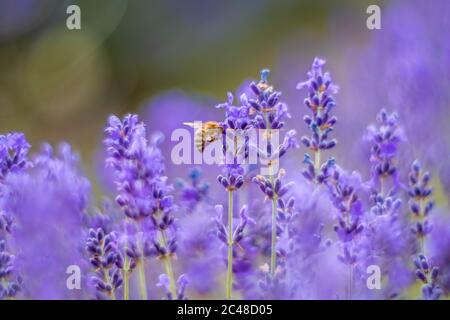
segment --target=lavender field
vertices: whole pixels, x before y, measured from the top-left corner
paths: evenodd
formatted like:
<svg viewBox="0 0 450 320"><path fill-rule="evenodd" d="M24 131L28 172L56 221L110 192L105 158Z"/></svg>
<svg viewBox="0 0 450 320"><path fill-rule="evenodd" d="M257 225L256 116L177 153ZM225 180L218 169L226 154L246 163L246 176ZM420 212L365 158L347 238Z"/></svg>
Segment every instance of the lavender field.
<svg viewBox="0 0 450 320"><path fill-rule="evenodd" d="M450 2L444 0L422 1L374 1L381 9L381 29L371 30L366 25L368 2L287 1L279 4L263 1L257 6L200 2L190 5L175 1L149 3L120 1L106 3L77 2L88 22L78 30L66 30L66 6L55 1L0 1L0 290L0 299L227 300L437 300L450 298L450 43L446 31L450 29ZM271 29L263 29L273 16Z"/></svg>

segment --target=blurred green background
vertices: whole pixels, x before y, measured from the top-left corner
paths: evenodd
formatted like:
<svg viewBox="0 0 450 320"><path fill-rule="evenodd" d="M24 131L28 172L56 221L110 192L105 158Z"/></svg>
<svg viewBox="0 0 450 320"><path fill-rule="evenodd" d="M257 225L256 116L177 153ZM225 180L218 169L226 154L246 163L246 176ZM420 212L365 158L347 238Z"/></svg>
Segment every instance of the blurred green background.
<svg viewBox="0 0 450 320"><path fill-rule="evenodd" d="M331 56L340 55L340 49L345 50L346 42L363 45L371 35L365 26L368 4L385 4L375 0L333 1L302 0L282 1L214 1L208 0L176 1L110 0L78 1L34 0L0 0L0 118L1 132L23 131L35 148L43 141L54 143L64 140L72 144L80 152L87 170L91 172L93 155L102 138L102 130L108 114L137 111L144 101L167 89L177 88L190 92L200 92L222 100L227 90L233 90L246 78L257 75L259 69L266 66L275 69L282 55L289 55L290 48L296 48L291 52L304 52L297 65L292 65L302 77L309 66L311 56L317 54ZM66 7L75 3L81 7L81 30L67 30L66 25ZM337 40L329 34L341 33Z"/></svg>

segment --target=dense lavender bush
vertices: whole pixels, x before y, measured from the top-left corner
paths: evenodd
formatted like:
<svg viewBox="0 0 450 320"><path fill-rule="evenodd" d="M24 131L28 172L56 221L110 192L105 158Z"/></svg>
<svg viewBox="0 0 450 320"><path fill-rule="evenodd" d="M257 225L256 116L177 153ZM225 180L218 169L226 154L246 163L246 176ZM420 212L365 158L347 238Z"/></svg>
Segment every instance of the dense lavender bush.
<svg viewBox="0 0 450 320"><path fill-rule="evenodd" d="M297 89L306 89L307 116L300 108L292 116L280 93L269 81L267 69L262 70L259 81L250 81L237 100L230 92L226 101L215 106L225 114L196 129L194 147L203 154L208 145L219 142L220 164L186 168L184 177L170 175L172 165L164 156L167 145L160 133L149 135L153 123L144 124L136 114L109 117L105 129L106 166L110 169L105 175L116 187L96 208L92 195L91 184L80 169L80 158L67 143L61 143L56 152L47 143L33 156L28 156L30 146L21 132L0 135L0 299L183 299L196 298L243 299L438 299L449 296L450 288L450 233L445 202L434 197L443 198L439 179L434 179L417 160L410 165L403 160L415 138L408 140L405 133L404 118L383 109L360 136L367 146L364 164L368 170L358 172L340 159L336 149L348 142L332 138L340 110L334 96L338 91L329 73L324 71L325 59L314 58L307 80L297 85ZM306 151L302 164L295 152L299 146L295 138L297 126L287 129L286 121L290 118L306 123L309 134L301 137L301 151ZM66 269L76 266L82 277L79 290L70 290ZM256 142L249 137L253 129L262 134ZM179 126L192 119L175 119ZM217 182L207 178L211 172L217 176ZM256 152L257 163L251 163L252 152Z"/></svg>

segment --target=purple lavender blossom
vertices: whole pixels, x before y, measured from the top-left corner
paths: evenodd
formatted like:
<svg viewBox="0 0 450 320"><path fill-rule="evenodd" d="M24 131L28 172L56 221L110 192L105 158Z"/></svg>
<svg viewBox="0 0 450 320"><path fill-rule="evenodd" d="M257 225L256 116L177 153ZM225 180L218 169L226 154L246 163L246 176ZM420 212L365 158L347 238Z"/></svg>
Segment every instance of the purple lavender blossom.
<svg viewBox="0 0 450 320"><path fill-rule="evenodd" d="M238 245L241 240L243 239L244 235L244 231L248 221L247 213L248 209L246 206L243 206L240 211L239 216L240 216L240 220L237 226L233 227L231 237L233 244ZM224 244L228 244L229 238L228 232L226 227L223 223L223 208L221 205L217 205L215 208L217 215L216 219L217 233L218 239L224 243Z"/></svg>
<svg viewBox="0 0 450 320"><path fill-rule="evenodd" d="M86 250L90 256L90 262L94 270L94 274L91 279L92 283L96 290L96 298L103 299L107 298L115 300L116 298L116 292L123 283L121 266L123 266L122 258L118 250L117 236L112 232L105 235L103 229L99 228L97 230L93 229L89 229L89 236L86 242Z"/></svg>
<svg viewBox="0 0 450 320"><path fill-rule="evenodd" d="M30 164L27 157L30 146L26 140L24 134L20 133L10 133L5 135L0 135L0 195L1 199L0 210L0 299L11 298L15 298L22 286L22 278L17 275L17 267L15 264L15 256L9 251L11 249L7 242L11 236L14 225L14 220L13 213L9 207L8 200L10 196L8 183L4 180L10 175L16 175L22 173Z"/></svg>
<svg viewBox="0 0 450 320"><path fill-rule="evenodd" d="M6 248L6 240L0 240L0 299L15 298L21 288L21 278L14 275L15 267L15 256L8 252Z"/></svg>
<svg viewBox="0 0 450 320"><path fill-rule="evenodd" d="M9 133L5 135L0 135L0 193L1 197L0 212L0 239L5 239L6 234L10 234L13 223L13 215L7 210L8 205L7 201L8 197L8 189L5 180L9 174L18 174L25 171L31 164L28 160L28 152L31 147L22 133Z"/></svg>
<svg viewBox="0 0 450 320"><path fill-rule="evenodd" d="M268 178L261 176L253 177L253 182L257 183L264 194L270 199L272 204L271 217L271 245L270 268L271 276L275 276L277 268L277 240L278 236L277 232L278 228L277 218L278 210L278 197L284 196L289 189L290 183L282 187L280 178L275 179L274 165L279 162L289 149L297 148L298 144L295 138L296 130L290 130L286 133L281 144L274 146L272 140L273 136L279 134L280 129L284 128L284 120L290 117L288 106L284 103L280 101L281 92L274 90L274 87L269 84L268 79L270 71L267 69L262 69L259 83L251 82L250 87L254 94L253 98L242 97L246 104L251 107L251 112L253 115L253 126L265 132L264 137L266 144L259 148L258 154L260 161L267 164L268 168Z"/></svg>
<svg viewBox="0 0 450 320"><path fill-rule="evenodd" d="M261 130L266 130L266 135L265 139L267 140L266 150L262 150L259 146L259 157L270 165L271 162L277 161L286 154L289 149L298 148L298 144L295 138L296 130L291 130L287 131L282 141L275 150L272 141L272 135L276 134L285 127L285 120L291 117L288 106L280 100L282 93L275 90L273 86L269 83L268 78L271 70L266 69L262 69L260 76L260 80L258 83L252 82L250 84L252 95L248 96L244 93L241 97L242 103L248 107L248 111L251 118L252 127Z"/></svg>
<svg viewBox="0 0 450 320"><path fill-rule="evenodd" d="M249 143L247 135L247 130L251 129L250 114L250 107L245 103L246 99L244 95L241 96L241 106L234 106L234 98L232 94L228 93L226 102L216 106L216 108L225 109L225 119L219 123L223 131L223 174L218 175L217 180L227 192L228 196L228 217L227 226L223 225L221 210L222 206L217 206L219 216L217 222L219 230L218 235L219 239L227 245L226 299L232 299L233 281L233 272L234 268L233 261L235 246L234 227L233 216L234 218L233 202L234 192L240 189L244 184L244 179L245 171L244 166L245 160L249 154ZM231 149L228 145L231 144Z"/></svg>
<svg viewBox="0 0 450 320"><path fill-rule="evenodd" d="M329 138L330 133L334 130L333 126L337 123L337 118L330 113L336 105L333 95L338 92L338 88L332 81L330 74L322 71L327 61L316 57L313 62L311 71L307 72L308 80L297 85L297 89L301 90L305 88L308 90L308 96L304 101L305 106L312 112L312 116L306 115L303 119L306 124L311 130L311 137L302 136L301 141L305 147L309 149L314 155L314 161L309 154L305 154L304 162L307 166L303 171L303 175L307 180L319 183L323 182L326 178L327 174L327 170L333 160L329 160L322 164L321 159L321 151L334 148L337 144L337 140Z"/></svg>
<svg viewBox="0 0 450 320"><path fill-rule="evenodd" d="M249 107L244 104L237 106L234 105L234 96L229 92L227 101L216 106L216 108L225 109L225 118L220 124L220 125L224 132L223 146L224 157L223 174L219 175L217 179L222 186L229 191L232 192L242 187L244 183L244 166L245 160L248 156L249 152L248 140L244 140L243 143L239 143L240 139L247 139L246 132L251 126L249 115L250 110ZM232 146L228 148L227 144L231 141Z"/></svg>
<svg viewBox="0 0 450 320"><path fill-rule="evenodd" d="M379 265L386 276L390 279L388 284L383 291L384 298L390 298L398 296L401 290L411 284L411 280L407 272L407 258L413 252L411 238L407 230L408 223L405 215L401 215L401 208L402 202L398 193L399 189L398 169L396 165L398 154L398 144L406 139L402 128L399 124L397 113L388 114L383 108L377 116L378 125L372 125L368 126L368 132L364 138L371 143L370 157L371 169L371 179L366 185L370 193L371 208L367 219L365 232L367 244L367 263ZM404 277L398 276L401 274L407 275Z"/></svg>
<svg viewBox="0 0 450 320"><path fill-rule="evenodd" d="M394 194L399 186L398 176L395 159L398 155L398 144L406 139L402 128L399 126L397 113L388 114L384 109L378 113L377 118L378 126L373 125L369 125L365 139L372 144L370 159L371 165L372 185L379 190L382 196ZM385 185L390 182L390 187L388 190L389 185ZM387 181L388 177L390 181Z"/></svg>
<svg viewBox="0 0 450 320"><path fill-rule="evenodd" d="M439 278L439 283L443 291L444 296L449 294L450 290L450 225L446 215L440 217L433 213L433 232L430 233L427 243L427 254L434 265L439 266L440 271Z"/></svg>
<svg viewBox="0 0 450 320"><path fill-rule="evenodd" d="M425 256L421 254L418 257L414 259L414 264L416 268L415 274L417 278L423 283L422 290L422 296L424 300L437 300L442 296L442 291L438 283L438 277L440 272L439 268L435 266L431 266L430 263Z"/></svg>
<svg viewBox="0 0 450 320"><path fill-rule="evenodd" d="M278 203L283 205L284 203L283 197L288 193L294 184L292 181L287 183L283 185L282 179L286 174L285 169L280 169L279 173L276 179L272 182L267 178L261 175L258 175L252 180L257 184L261 190L266 196L267 198L271 200L275 199Z"/></svg>
<svg viewBox="0 0 450 320"><path fill-rule="evenodd" d="M248 222L247 211L248 210L247 206L243 206L240 211L240 222L235 227L235 222L233 218L233 206L232 195L230 191L229 195L228 212L228 219L227 224L223 224L223 207L220 205L216 205L215 208L217 214L216 221L218 239L227 247L227 257L226 261L227 265L226 294L227 299L232 299L232 290L234 285L233 274L239 270L239 265L235 259L238 255L237 251L241 248L239 243L243 240L245 228Z"/></svg>
<svg viewBox="0 0 450 320"><path fill-rule="evenodd" d="M10 133L5 135L0 135L0 180L4 179L8 173L12 173L20 171L26 168L29 163L27 159L28 152L31 147L26 140L24 134L20 133Z"/></svg>
<svg viewBox="0 0 450 320"><path fill-rule="evenodd" d="M429 185L431 177L430 173L426 171L424 172L420 163L416 159L411 166L411 169L408 176L409 184L408 194L409 198L409 209L413 216L414 225L412 226L412 230L418 241L419 245L419 251L423 253L424 251L424 239L432 230L432 226L428 219L429 214L434 206L434 202L431 198L433 190Z"/></svg>
<svg viewBox="0 0 450 320"><path fill-rule="evenodd" d="M176 184L176 188L180 191L180 201L182 205L185 209L187 213L191 213L195 211L198 205L199 205L206 200L208 196L209 186L206 182L201 182L201 172L199 168L193 168L189 173L189 182L179 179Z"/></svg>
<svg viewBox="0 0 450 320"><path fill-rule="evenodd" d="M362 203L356 192L357 188L360 188L362 183L361 178L358 173L354 172L351 174L346 173L340 168L336 166L332 176L329 181L328 186L332 202L338 213L337 216L338 223L334 228L340 240L344 243L351 241L363 230L362 220L361 217L363 213Z"/></svg>
<svg viewBox="0 0 450 320"><path fill-rule="evenodd" d="M363 219L364 209L361 201L358 196L357 192L361 187L362 183L361 178L358 173L354 172L351 174L346 173L340 168L336 166L331 177L327 180L327 184L329 191L331 200L337 212L337 224L333 227L338 236L341 251L337 258L348 267L347 299L353 299L355 271L362 274L361 259L365 249L361 240L362 232L364 228Z"/></svg>
<svg viewBox="0 0 450 320"><path fill-rule="evenodd" d="M430 173L424 170L417 159L412 164L408 177L409 183L408 195L410 199L409 204L410 211L413 216L413 225L411 229L417 240L419 256L414 258L414 264L416 268L416 277L424 283L422 290L422 297L426 300L436 300L440 298L442 291L438 283L439 268L436 266L431 267L429 262L425 254L425 239L432 230L432 226L428 218L430 213L434 206L434 202L431 198L433 190L429 185L431 177Z"/></svg>
<svg viewBox="0 0 450 320"><path fill-rule="evenodd" d="M392 2L383 9L383 27L363 49L351 50L359 53L349 55L350 59L345 61L346 68L342 76L347 78L348 86L354 89L344 97L349 107L346 115L348 127L358 127L359 123L351 124L356 105L363 106L365 111L358 114L358 122L364 122L383 106L398 108L398 112L408 140L413 141L410 153L403 152L399 155L402 162L406 163L418 156L440 174L435 176L448 188L450 163L449 161L450 137L447 125L450 113L448 108L450 75L447 71L450 64L450 43L446 38L441 36L441 31L449 28L450 3L445 0L434 0L433 5L419 0L412 0L407 2ZM356 132L350 129L345 138L347 142ZM360 159L351 154L353 159Z"/></svg>
<svg viewBox="0 0 450 320"><path fill-rule="evenodd" d="M294 182L282 183L286 174L285 169L280 169L279 173L274 182L274 191L270 187L270 180L262 176L255 177L257 183L269 199L273 200L275 198L277 202L277 223L276 236L278 240L276 244L277 265L273 274L268 264L264 264L260 269L259 279L258 284L263 293L257 298L272 299L292 299L297 289L298 281L289 278L288 269L288 265L289 259L294 250L294 246L292 242L291 226L291 222L295 217L296 213L294 209L295 199L287 196L291 193L294 186Z"/></svg>
<svg viewBox="0 0 450 320"><path fill-rule="evenodd" d="M175 299L178 300L186 300L187 298L185 295L185 291L189 281L186 275L182 274L178 279L176 285L177 289L177 293ZM173 300L174 298L171 291L171 286L169 277L165 274L162 274L159 276L159 280L156 287L160 287L164 288L168 300Z"/></svg>
<svg viewBox="0 0 450 320"><path fill-rule="evenodd" d="M152 197L147 196L153 193L153 185L149 182L161 175L163 168L162 159L157 149L153 146L148 145L144 124L139 122L137 115L126 115L122 121L115 116L111 116L108 121L108 126L105 130L107 136L105 143L108 153L107 164L113 167L116 172L116 182L119 193L116 199L117 204L121 207L126 216L137 221L150 216L153 209L154 202Z"/></svg>
<svg viewBox="0 0 450 320"><path fill-rule="evenodd" d="M5 183L8 187L8 207L14 214L17 225L13 230L11 246L17 250L16 261L17 269L21 276L25 287L23 294L25 298L40 299L66 299L81 298L84 293L79 290L68 290L66 286L67 275L66 270L69 266L76 265L83 269L84 263L82 244L83 240L83 218L89 201L90 185L89 180L80 173L78 155L74 154L68 144L61 144L56 155L51 147L45 144L40 152L33 158L33 168L25 174L11 175L6 178Z"/></svg>
<svg viewBox="0 0 450 320"><path fill-rule="evenodd" d="M129 114L122 121L115 116L111 116L108 121L108 125L105 131L107 135L105 142L109 156L107 163L113 166L116 171L116 181L119 194L116 199L117 204L121 207L125 215L139 224L138 229L139 236L135 237L136 243L129 243L126 251L130 259L136 259L141 258L138 264L141 288L141 297L146 300L147 294L144 265L144 256L154 255L162 261L170 281L172 296L176 296L176 287L171 260L177 248L173 212L176 208L173 202L172 187L167 184L167 179L164 175L164 160L158 145L161 141L161 135L156 135L149 141L146 136L146 131L143 123L139 122L138 116ZM146 231L149 227L147 222L151 222L150 230Z"/></svg>
<svg viewBox="0 0 450 320"><path fill-rule="evenodd" d="M213 294L219 286L220 274L223 263L223 256L222 251L217 249L222 245L220 241L217 237L214 209L211 205L203 203L201 208L191 213L181 216L177 223L180 227L179 232L179 249L177 255L180 267L189 279L189 293L191 297L204 298L209 294Z"/></svg>

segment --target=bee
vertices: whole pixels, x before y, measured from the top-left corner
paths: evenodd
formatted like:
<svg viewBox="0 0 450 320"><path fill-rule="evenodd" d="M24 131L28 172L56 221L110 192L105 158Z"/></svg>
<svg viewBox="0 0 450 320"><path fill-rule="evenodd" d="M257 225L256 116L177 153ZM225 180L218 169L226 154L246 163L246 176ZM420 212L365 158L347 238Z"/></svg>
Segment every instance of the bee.
<svg viewBox="0 0 450 320"><path fill-rule="evenodd" d="M218 122L212 121L206 122L186 122L182 124L195 128L194 139L195 145L198 150L203 153L207 145L221 138L224 130L223 129Z"/></svg>

